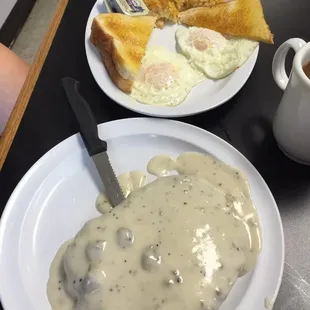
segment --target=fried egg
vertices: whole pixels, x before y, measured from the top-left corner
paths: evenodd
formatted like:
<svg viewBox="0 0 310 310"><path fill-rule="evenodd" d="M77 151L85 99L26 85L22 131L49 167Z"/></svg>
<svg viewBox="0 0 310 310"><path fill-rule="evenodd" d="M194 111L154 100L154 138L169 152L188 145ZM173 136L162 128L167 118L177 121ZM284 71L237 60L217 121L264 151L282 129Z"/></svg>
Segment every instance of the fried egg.
<svg viewBox="0 0 310 310"><path fill-rule="evenodd" d="M148 47L142 62L138 78L135 81L130 95L138 101L145 104L163 106L176 106L183 102L193 87L205 79L204 75L190 65L188 60L182 55L171 52L163 47Z"/></svg>
<svg viewBox="0 0 310 310"><path fill-rule="evenodd" d="M212 30L205 28L189 27L191 28L179 27L176 32L177 47L180 52L187 57L192 65L206 75L206 77L213 79L220 79L227 76L243 65L253 52L258 45L258 42L252 41L247 39L234 37L225 36Z"/></svg>

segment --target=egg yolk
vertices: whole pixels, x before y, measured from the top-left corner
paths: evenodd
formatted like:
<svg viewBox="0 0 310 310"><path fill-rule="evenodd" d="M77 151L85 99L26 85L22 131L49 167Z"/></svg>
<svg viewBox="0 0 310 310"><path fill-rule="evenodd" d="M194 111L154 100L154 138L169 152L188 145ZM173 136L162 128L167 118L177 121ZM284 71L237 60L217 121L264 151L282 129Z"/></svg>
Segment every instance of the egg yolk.
<svg viewBox="0 0 310 310"><path fill-rule="evenodd" d="M148 66L143 69L142 75L142 79L145 83L153 86L156 90L160 90L162 88L169 88L174 82L176 80L180 77L176 69L172 64L168 63L160 63L158 64L153 64Z"/></svg>
<svg viewBox="0 0 310 310"><path fill-rule="evenodd" d="M218 33L208 29L197 29L190 33L190 37L189 38L192 44L197 50L201 51L205 51L211 44L215 44L217 41L222 40L222 35Z"/></svg>

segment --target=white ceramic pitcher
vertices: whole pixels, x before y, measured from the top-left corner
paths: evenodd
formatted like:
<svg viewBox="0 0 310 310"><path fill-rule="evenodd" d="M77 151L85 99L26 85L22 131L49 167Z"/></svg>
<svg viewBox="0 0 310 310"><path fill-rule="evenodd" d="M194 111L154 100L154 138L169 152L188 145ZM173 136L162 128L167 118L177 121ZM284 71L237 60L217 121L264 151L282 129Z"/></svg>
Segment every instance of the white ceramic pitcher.
<svg viewBox="0 0 310 310"><path fill-rule="evenodd" d="M281 150L290 158L300 163L310 165L310 80L304 72L302 67L310 61L310 44L301 39L296 38L292 38L282 44L278 49L274 57L272 66L273 76L277 84L284 92L283 96L275 116L273 127L274 136ZM285 61L288 51L292 48L296 53L294 60L290 77L287 76L285 69Z"/></svg>

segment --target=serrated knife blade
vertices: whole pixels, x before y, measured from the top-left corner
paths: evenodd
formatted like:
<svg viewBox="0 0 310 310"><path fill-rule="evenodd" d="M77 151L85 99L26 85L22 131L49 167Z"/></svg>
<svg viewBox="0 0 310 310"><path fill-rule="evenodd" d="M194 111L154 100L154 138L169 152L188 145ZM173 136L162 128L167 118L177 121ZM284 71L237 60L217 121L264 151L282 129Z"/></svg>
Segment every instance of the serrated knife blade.
<svg viewBox="0 0 310 310"><path fill-rule="evenodd" d="M98 172L105 187L106 194L114 206L116 206L122 202L125 198L124 196L121 188L112 166L108 155L107 152L102 152L92 156L92 157L95 164Z"/></svg>
<svg viewBox="0 0 310 310"><path fill-rule="evenodd" d="M97 122L88 104L79 92L79 82L70 77L62 78L62 85L65 91L66 96L74 113L79 126L81 136L89 154L92 158L99 174L104 185L107 197L109 198L114 207L121 203L125 198L111 164L107 151L107 143L99 138L98 133Z"/></svg>

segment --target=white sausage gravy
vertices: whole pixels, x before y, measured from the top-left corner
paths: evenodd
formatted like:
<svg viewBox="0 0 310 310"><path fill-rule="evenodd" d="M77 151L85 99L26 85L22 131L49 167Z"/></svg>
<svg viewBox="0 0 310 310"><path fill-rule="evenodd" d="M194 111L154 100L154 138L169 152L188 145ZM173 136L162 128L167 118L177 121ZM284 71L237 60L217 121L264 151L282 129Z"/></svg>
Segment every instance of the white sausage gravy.
<svg viewBox="0 0 310 310"><path fill-rule="evenodd" d="M238 278L254 268L261 247L259 222L255 207L252 202L248 185L244 176L238 171L211 156L197 153L184 153L175 160L165 155L156 156L148 163L148 172L159 177L155 181L144 186L145 178L144 174L137 172L125 174L120 178L121 185L127 194L132 191L124 202L112 210L102 193L97 200L97 209L105 214L86 223L73 240L67 242L61 247L51 265L47 293L53 310L206 310L217 309L225 299ZM177 175L167 175L176 170Z"/></svg>

